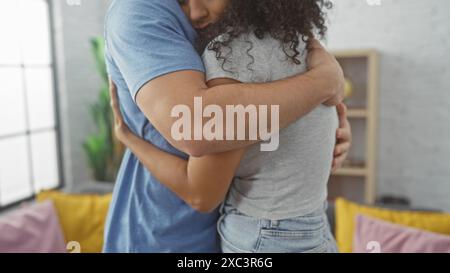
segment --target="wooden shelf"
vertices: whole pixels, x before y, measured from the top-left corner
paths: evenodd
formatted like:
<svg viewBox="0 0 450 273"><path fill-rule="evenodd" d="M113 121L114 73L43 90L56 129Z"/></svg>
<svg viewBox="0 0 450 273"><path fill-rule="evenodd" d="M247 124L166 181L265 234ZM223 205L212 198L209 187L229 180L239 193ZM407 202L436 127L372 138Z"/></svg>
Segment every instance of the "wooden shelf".
<svg viewBox="0 0 450 273"><path fill-rule="evenodd" d="M351 118L367 118L368 116L368 111L365 109L349 109L348 112L348 117Z"/></svg>
<svg viewBox="0 0 450 273"><path fill-rule="evenodd" d="M365 163L361 165L347 165L338 170L332 175L333 187L336 192L337 196L329 196L331 197L344 196L355 196L352 191L352 187L348 187L348 181L361 181L363 183L363 193L357 193L366 203L373 204L376 197L376 169L378 146L378 99L379 77L379 56L377 51L372 49L352 49L350 50L338 50L333 53L342 66L345 74L355 85L355 92L351 98L361 100L348 110L348 117L352 125L354 140L354 144L351 150L355 157L362 160ZM360 120L364 121L363 125L360 124Z"/></svg>
<svg viewBox="0 0 450 273"><path fill-rule="evenodd" d="M367 169L363 167L343 167L332 174L335 176L347 176L364 177L368 174Z"/></svg>

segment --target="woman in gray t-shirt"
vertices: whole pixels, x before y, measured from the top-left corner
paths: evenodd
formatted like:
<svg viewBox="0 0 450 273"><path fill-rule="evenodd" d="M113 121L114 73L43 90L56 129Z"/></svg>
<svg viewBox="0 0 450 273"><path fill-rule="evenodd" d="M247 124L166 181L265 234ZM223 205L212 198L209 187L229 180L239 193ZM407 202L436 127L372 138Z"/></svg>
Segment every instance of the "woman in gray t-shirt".
<svg viewBox="0 0 450 273"><path fill-rule="evenodd" d="M336 108L321 105L279 133L278 148L273 151L262 151L259 143L248 148L186 160L164 152L132 133L123 122L118 106L116 94L112 92L116 126L116 135L159 180L195 209L204 212L215 210L223 201L218 227L224 252L337 252L335 242L330 232L324 209L327 195L327 184L331 169L338 125ZM289 77L306 71L307 42L314 38L313 32L325 35L323 6L329 7L329 2L324 0L230 0L219 20L200 32L199 46L207 44L203 54L208 86L212 86L242 82L247 83L269 82ZM191 116L176 124L184 131L171 130L180 137L190 137L197 127L202 131L200 137L224 137L218 127L226 126L229 116L225 113L219 113L215 107L200 109L203 114L213 118L217 123L195 124L191 124ZM190 114L189 110L182 106L172 112L176 115ZM260 113L259 119L266 117ZM272 130L275 125L272 120ZM185 131L191 126L192 130Z"/></svg>

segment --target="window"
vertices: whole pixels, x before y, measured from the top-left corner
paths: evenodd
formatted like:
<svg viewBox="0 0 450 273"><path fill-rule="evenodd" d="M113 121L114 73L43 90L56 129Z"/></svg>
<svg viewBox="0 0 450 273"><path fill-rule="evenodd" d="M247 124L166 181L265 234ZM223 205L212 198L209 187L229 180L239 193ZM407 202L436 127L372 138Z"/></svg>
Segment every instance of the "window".
<svg viewBox="0 0 450 273"><path fill-rule="evenodd" d="M41 190L58 187L61 183L60 176L58 142L58 129L57 125L54 83L54 68L51 51L50 12L48 0L0 0L0 122L0 208L28 198Z"/></svg>

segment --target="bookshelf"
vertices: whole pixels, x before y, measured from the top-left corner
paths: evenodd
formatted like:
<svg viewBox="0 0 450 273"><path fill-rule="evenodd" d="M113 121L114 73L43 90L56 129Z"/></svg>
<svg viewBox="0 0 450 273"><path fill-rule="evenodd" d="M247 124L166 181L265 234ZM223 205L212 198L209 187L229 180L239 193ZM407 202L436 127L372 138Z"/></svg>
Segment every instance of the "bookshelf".
<svg viewBox="0 0 450 273"><path fill-rule="evenodd" d="M334 54L343 68L346 78L352 82L353 87L351 96L345 99L348 109L348 117L352 126L353 142L348 158L343 167L331 175L329 186L329 192L331 199L340 196L356 201L374 204L376 197L376 179L378 136L378 96L379 74L379 55L377 51L370 49L335 51Z"/></svg>

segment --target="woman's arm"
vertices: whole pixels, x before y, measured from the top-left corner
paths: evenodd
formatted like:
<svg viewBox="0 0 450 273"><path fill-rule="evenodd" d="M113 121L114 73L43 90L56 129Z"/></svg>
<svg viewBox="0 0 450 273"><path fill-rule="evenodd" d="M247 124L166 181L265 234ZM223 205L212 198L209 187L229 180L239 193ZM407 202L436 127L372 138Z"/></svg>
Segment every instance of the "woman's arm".
<svg viewBox="0 0 450 273"><path fill-rule="evenodd" d="M140 161L159 181L170 189L193 208L201 212L209 212L216 208L224 199L237 169L242 158L245 153L245 149L241 149L197 158L191 156L188 161L163 151L133 133L124 122L121 114L116 89L114 84L110 84L111 103L114 115L116 137L129 148ZM220 85L232 83L236 83L236 81L227 79L218 79L210 82L211 85Z"/></svg>

